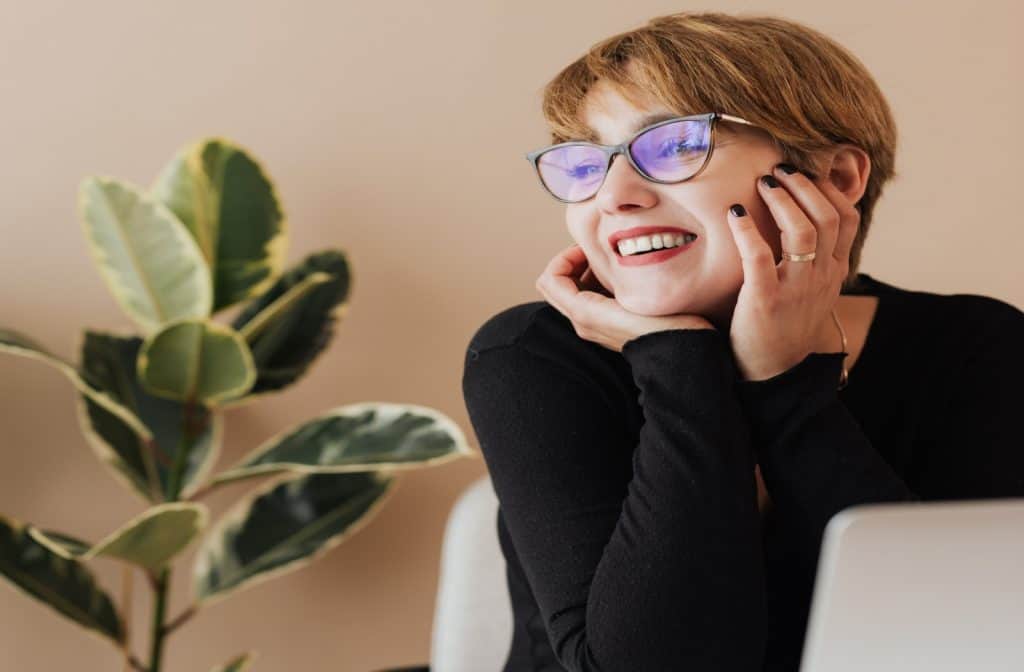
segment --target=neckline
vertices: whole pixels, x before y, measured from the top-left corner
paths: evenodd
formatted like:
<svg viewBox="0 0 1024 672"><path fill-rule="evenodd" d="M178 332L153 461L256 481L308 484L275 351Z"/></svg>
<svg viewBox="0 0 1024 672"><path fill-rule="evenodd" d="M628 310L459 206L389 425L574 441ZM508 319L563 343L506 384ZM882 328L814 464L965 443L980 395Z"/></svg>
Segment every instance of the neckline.
<svg viewBox="0 0 1024 672"><path fill-rule="evenodd" d="M873 367L874 360L877 356L875 352L879 338L877 333L888 318L889 304L892 297L885 284L865 273L858 273L858 285L854 288L843 293L847 295L864 296L873 296L878 299L874 313L858 358L850 372L847 386L840 390L840 394L854 386L854 381L863 378L866 371L870 371Z"/></svg>

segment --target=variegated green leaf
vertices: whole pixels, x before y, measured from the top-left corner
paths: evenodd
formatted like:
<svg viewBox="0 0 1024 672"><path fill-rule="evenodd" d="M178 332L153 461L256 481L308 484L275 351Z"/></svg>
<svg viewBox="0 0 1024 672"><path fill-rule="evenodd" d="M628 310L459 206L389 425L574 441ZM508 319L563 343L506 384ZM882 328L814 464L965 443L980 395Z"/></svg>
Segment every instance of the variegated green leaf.
<svg viewBox="0 0 1024 672"><path fill-rule="evenodd" d="M100 556L118 559L152 571L158 570L186 548L204 529L209 519L208 509L203 504L184 502L169 502L152 507L126 523L94 545L65 534L46 531L30 526L29 533L35 540L61 556L85 560Z"/></svg>
<svg viewBox="0 0 1024 672"><path fill-rule="evenodd" d="M154 571L164 566L191 543L205 527L208 521L208 511L203 504L182 502L171 502L152 507L103 539L83 555L83 559L99 556L114 557Z"/></svg>
<svg viewBox="0 0 1024 672"><path fill-rule="evenodd" d="M285 218L271 182L259 164L237 144L222 138L208 138L193 144L179 152L163 170L152 186L151 193L170 208L185 225L198 243L213 274L214 299L212 308L215 312L262 292L281 273L286 255L287 242Z"/></svg>
<svg viewBox="0 0 1024 672"><path fill-rule="evenodd" d="M330 274L318 271L305 277L295 285L291 287L258 313L238 331L248 343L254 343L265 329L273 327L275 322L281 319L289 311L297 307L302 299L318 286L331 282L335 277Z"/></svg>
<svg viewBox="0 0 1024 672"><path fill-rule="evenodd" d="M125 634L122 620L109 596L104 592L89 569L77 560L63 556L42 545L28 533L27 526L12 518L0 516L0 574L7 578L18 589L42 602L93 634L98 634L120 645L124 642Z"/></svg>
<svg viewBox="0 0 1024 672"><path fill-rule="evenodd" d="M81 349L82 370L105 391L136 414L153 433L148 441L117 417L85 398L79 401L79 418L83 433L102 461L131 488L151 502L186 498L196 491L209 474L218 457L223 430L222 417L203 404L193 404L186 419L184 403L152 395L143 388L135 370L142 342L139 337L85 331ZM180 493L172 493L171 473L176 453L179 449L186 423L192 433L198 432L185 459Z"/></svg>
<svg viewBox="0 0 1024 672"><path fill-rule="evenodd" d="M298 569L343 541L369 521L388 498L397 477L381 472L304 474L272 482L232 507L205 537L196 555L193 589L199 603L208 604L227 596L240 587Z"/></svg>
<svg viewBox="0 0 1024 672"><path fill-rule="evenodd" d="M350 289L350 271L345 253L339 250L328 250L313 254L285 273L265 292L245 307L232 322L232 326L246 337L252 351L258 377L250 393L229 403L225 407L238 405L283 388L299 379L319 353L324 350L332 338L336 319L344 314Z"/></svg>
<svg viewBox="0 0 1024 672"><path fill-rule="evenodd" d="M409 469L438 464L464 456L474 455L462 431L454 421L434 409L418 405L383 402L365 402L338 407L276 436L267 441L233 467L215 476L212 482L220 483L278 471L288 471L309 473L366 471L385 468L394 469Z"/></svg>
<svg viewBox="0 0 1024 672"><path fill-rule="evenodd" d="M215 666L210 672L242 672L250 668L250 664L255 657L255 652L248 652L248 653L240 655L223 665Z"/></svg>
<svg viewBox="0 0 1024 672"><path fill-rule="evenodd" d="M68 558L77 558L89 551L93 544L67 534L51 530L42 530L30 524L26 524L25 529L28 534L37 541L59 555Z"/></svg>
<svg viewBox="0 0 1024 672"><path fill-rule="evenodd" d="M137 367L142 385L152 394L182 401L194 400L213 405L245 393L250 389L255 379L255 372L252 355L246 343L237 332L230 328L208 320L186 320L168 325L145 341L140 352Z"/></svg>
<svg viewBox="0 0 1024 672"><path fill-rule="evenodd" d="M85 372L80 370L73 364L48 351L41 345L29 337L16 331L0 328L0 351L42 361L52 366L65 375L78 390L96 404L115 416L139 436L148 439L152 437L148 428L133 412L103 390Z"/></svg>
<svg viewBox="0 0 1024 672"><path fill-rule="evenodd" d="M142 194L133 185L104 177L89 177L82 181L79 190L79 211L92 256L110 290L122 308L146 335L152 333L165 323L186 318L203 318L211 313L212 291L210 271L197 244L180 220L162 204Z"/></svg>

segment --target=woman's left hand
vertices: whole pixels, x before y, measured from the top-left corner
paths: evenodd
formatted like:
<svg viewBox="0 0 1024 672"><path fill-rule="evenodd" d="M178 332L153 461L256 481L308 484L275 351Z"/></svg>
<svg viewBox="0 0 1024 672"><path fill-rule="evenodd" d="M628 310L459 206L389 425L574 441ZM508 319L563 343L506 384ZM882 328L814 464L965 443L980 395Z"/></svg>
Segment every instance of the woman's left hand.
<svg viewBox="0 0 1024 672"><path fill-rule="evenodd" d="M771 189L759 178L756 186L781 230L781 249L792 254L817 253L813 260L800 262L784 259L776 265L772 249L762 236L749 212L739 218L729 209L727 216L742 259L744 281L739 293L730 328L730 341L740 373L745 380L763 380L782 373L804 360L815 348L825 320L829 320L849 268L849 254L860 220L860 213L827 178L812 179L799 171L787 175L776 166L774 174L780 185Z"/></svg>

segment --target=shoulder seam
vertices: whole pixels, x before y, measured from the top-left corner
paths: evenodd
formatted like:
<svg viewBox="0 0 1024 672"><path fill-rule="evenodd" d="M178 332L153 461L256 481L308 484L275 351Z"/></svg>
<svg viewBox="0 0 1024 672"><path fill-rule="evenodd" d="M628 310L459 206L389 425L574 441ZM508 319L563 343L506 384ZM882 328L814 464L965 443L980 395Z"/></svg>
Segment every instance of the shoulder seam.
<svg viewBox="0 0 1024 672"><path fill-rule="evenodd" d="M546 303L543 301L544 305L539 306L531 313L528 321L525 326L514 338L511 342L496 344L479 348L472 347L472 342L467 346L467 350L477 356L483 353L498 349L506 349L518 345L524 336L533 326L540 311L544 309Z"/></svg>
<svg viewBox="0 0 1024 672"><path fill-rule="evenodd" d="M473 355L472 359L477 359L481 354L519 349L531 358L553 366L585 388L589 388L596 385L595 381L586 378L576 370L555 359L546 356L533 350L527 345L521 342L522 333L513 342L491 346L478 350L469 349ZM615 414L616 410L604 394L593 394L600 402L607 412ZM533 323L532 317L527 329L523 329L523 335Z"/></svg>

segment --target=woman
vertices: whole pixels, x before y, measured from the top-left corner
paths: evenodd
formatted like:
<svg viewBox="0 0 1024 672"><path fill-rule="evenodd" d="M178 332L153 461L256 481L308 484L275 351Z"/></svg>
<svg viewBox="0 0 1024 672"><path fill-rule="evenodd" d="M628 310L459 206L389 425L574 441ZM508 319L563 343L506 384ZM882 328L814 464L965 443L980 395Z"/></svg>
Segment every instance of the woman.
<svg viewBox="0 0 1024 672"><path fill-rule="evenodd" d="M841 46L807 27L777 18L684 13L654 18L645 26L601 41L546 85L543 107L554 145L529 155L544 188L565 204L566 224L575 244L552 259L535 285L545 299L504 309L478 329L468 346L462 384L465 401L500 504L497 523L516 622L505 671L796 670L799 664L821 540L827 520L846 507L862 503L1024 496L1024 455L1017 417L1022 400L1024 313L1004 301L972 294L944 295L898 288L856 270L876 202L894 173L895 126L885 98L861 63Z"/></svg>

